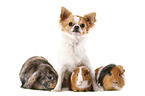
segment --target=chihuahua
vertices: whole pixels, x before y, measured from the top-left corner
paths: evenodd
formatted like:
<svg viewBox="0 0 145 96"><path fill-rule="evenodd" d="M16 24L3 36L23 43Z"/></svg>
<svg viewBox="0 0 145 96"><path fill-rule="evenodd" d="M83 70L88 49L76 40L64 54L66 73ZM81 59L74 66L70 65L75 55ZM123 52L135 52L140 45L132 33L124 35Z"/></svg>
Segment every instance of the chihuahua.
<svg viewBox="0 0 145 96"><path fill-rule="evenodd" d="M57 84L54 89L53 91L61 91L62 85L64 79L64 77L67 81L70 75L76 67L85 66L89 68L89 70L93 77L93 89L96 90L98 88L95 81L95 77L94 72L93 72L88 58L85 52L84 43L85 43L86 35L87 35L89 30L93 27L95 22L96 22L96 17L95 19L96 14L95 12L88 14L83 17L76 15L72 15L72 13L65 8L63 6L61 9L60 22L62 29L62 35L63 37L62 44L60 52L59 64L58 69L58 80Z"/></svg>

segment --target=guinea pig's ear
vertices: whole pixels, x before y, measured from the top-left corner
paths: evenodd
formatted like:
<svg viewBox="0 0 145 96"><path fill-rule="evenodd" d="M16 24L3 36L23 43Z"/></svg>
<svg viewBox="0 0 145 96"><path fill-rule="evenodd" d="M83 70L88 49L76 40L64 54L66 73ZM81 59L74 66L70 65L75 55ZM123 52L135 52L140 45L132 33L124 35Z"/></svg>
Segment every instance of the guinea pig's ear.
<svg viewBox="0 0 145 96"><path fill-rule="evenodd" d="M75 68L72 72L72 73L76 73L77 70Z"/></svg>
<svg viewBox="0 0 145 96"><path fill-rule="evenodd" d="M121 73L124 73L125 71L123 68L123 66L119 65L116 66L121 70Z"/></svg>
<svg viewBox="0 0 145 96"><path fill-rule="evenodd" d="M73 72L76 72L76 69L74 69Z"/></svg>
<svg viewBox="0 0 145 96"><path fill-rule="evenodd" d="M85 75L89 74L89 70L85 69L84 72L84 74L87 74Z"/></svg>
<svg viewBox="0 0 145 96"><path fill-rule="evenodd" d="M79 71L79 68L75 68L73 71L73 72L77 72L78 69Z"/></svg>
<svg viewBox="0 0 145 96"><path fill-rule="evenodd" d="M112 76L112 74L109 70L108 73L107 71L108 75Z"/></svg>

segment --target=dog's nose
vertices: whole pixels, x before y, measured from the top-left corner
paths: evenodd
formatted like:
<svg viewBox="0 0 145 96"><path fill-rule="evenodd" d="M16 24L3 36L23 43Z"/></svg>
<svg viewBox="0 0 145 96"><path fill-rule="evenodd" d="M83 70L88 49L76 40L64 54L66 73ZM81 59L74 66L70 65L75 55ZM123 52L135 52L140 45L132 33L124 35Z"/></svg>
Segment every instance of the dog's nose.
<svg viewBox="0 0 145 96"><path fill-rule="evenodd" d="M75 26L75 29L79 29L79 26Z"/></svg>

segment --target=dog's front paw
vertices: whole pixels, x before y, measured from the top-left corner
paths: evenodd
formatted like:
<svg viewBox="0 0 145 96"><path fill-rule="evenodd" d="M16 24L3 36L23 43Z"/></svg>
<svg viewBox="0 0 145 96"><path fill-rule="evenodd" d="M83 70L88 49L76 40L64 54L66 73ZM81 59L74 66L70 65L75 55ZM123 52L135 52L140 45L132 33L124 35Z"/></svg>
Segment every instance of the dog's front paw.
<svg viewBox="0 0 145 96"><path fill-rule="evenodd" d="M102 88L96 88L92 89L96 92L99 91L104 91L104 89Z"/></svg>
<svg viewBox="0 0 145 96"><path fill-rule="evenodd" d="M60 92L62 90L60 89L56 88L52 90L50 91L52 92Z"/></svg>
<svg viewBox="0 0 145 96"><path fill-rule="evenodd" d="M95 91L100 91L104 89L102 88L101 88L96 85L96 86L93 87L94 92Z"/></svg>

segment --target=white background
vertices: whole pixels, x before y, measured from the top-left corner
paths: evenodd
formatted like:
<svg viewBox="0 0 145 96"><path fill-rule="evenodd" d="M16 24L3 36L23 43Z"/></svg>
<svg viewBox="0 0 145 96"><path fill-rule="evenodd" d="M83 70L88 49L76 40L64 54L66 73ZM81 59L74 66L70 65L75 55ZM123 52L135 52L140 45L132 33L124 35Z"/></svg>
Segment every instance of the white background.
<svg viewBox="0 0 145 96"><path fill-rule="evenodd" d="M38 96L61 95L78 95L82 96L87 95L106 96L121 96L140 95L144 95L144 91L145 81L144 77L145 53L145 4L144 0L1 0L0 3L0 66L0 94L6 96L6 95L25 96ZM23 64L29 57L36 56L42 56L46 58L54 67L57 71L58 61L58 52L61 40L61 31L59 23L60 10L62 6L66 7L69 10L75 15L83 16L85 14L92 12L96 12L96 17L97 21L95 27L89 32L86 44L86 49L93 69L96 69L97 67L104 66L108 64L113 63L124 66L125 71L126 83L125 87L120 91L91 92L84 93L80 93L70 92L72 93L65 92L61 92L57 93L46 91L40 91L25 89L20 88L21 84L19 77L19 73L21 68Z"/></svg>

